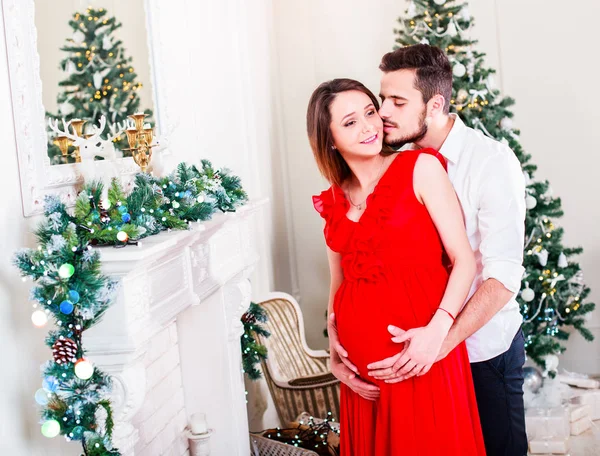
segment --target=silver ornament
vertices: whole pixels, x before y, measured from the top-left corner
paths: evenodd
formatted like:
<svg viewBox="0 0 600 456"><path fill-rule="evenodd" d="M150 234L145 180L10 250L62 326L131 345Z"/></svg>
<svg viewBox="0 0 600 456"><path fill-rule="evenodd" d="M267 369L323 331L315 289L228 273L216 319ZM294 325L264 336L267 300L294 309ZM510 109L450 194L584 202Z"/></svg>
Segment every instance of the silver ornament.
<svg viewBox="0 0 600 456"><path fill-rule="evenodd" d="M524 381L523 389L534 394L539 391L543 384L543 378L541 373L536 367L523 367Z"/></svg>

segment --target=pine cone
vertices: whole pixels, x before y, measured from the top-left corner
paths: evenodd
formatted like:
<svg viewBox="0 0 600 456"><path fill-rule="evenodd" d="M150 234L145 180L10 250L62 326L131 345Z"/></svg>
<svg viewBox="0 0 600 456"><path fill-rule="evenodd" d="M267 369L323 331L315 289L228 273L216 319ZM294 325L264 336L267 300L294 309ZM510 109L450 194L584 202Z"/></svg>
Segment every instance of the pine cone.
<svg viewBox="0 0 600 456"><path fill-rule="evenodd" d="M66 364L71 363L76 361L77 350L78 348L76 342L69 338L65 338L64 336L60 336L55 342L52 347L53 355L54 359L57 364Z"/></svg>

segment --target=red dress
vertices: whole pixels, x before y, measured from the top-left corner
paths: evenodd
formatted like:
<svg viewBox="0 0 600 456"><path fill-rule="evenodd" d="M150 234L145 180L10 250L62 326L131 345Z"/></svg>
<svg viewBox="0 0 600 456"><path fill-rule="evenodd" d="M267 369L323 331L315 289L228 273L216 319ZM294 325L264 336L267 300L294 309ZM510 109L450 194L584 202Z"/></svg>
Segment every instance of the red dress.
<svg viewBox="0 0 600 456"><path fill-rule="evenodd" d="M327 245L334 251L340 253L344 279L333 300L340 342L349 353L349 358L358 368L362 379L378 384L381 397L376 401L365 400L343 384L341 391L341 456L482 456L485 452L466 346L462 343L444 359L434 364L427 374L394 384L388 384L368 376L367 364L395 355L402 349L402 344L393 343L387 328L390 323L405 330L427 325L444 294L449 275L443 263L443 248L437 231L426 208L417 200L413 190L413 169L420 153L434 154L444 163L443 157L432 149L399 152L367 200L367 207L357 223L347 218L349 204L341 188L334 186L313 198L315 208L326 221L324 232Z"/></svg>

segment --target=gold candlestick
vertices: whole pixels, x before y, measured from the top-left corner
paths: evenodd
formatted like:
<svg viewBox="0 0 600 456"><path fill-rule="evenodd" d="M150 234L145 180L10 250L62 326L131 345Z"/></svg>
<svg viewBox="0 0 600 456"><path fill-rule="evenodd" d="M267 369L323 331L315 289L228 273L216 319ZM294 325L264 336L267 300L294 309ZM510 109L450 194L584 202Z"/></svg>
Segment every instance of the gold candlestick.
<svg viewBox="0 0 600 456"><path fill-rule="evenodd" d="M74 119L71 121L71 125L76 136L82 137L83 133L83 127L86 122L85 120L78 119ZM73 154L77 163L81 162L80 150L78 146L76 146Z"/></svg>
<svg viewBox="0 0 600 456"><path fill-rule="evenodd" d="M152 154L152 145L153 133L151 128L144 128L144 119L147 115L143 113L136 113L129 116L134 122L135 127L130 128L126 130L127 139L130 147L127 149L132 151L132 156L136 164L140 167L142 172L146 173Z"/></svg>
<svg viewBox="0 0 600 456"><path fill-rule="evenodd" d="M59 148L61 152L62 156L66 158L68 155L69 140L67 136L61 135L62 136L57 136L55 139L55 143Z"/></svg>

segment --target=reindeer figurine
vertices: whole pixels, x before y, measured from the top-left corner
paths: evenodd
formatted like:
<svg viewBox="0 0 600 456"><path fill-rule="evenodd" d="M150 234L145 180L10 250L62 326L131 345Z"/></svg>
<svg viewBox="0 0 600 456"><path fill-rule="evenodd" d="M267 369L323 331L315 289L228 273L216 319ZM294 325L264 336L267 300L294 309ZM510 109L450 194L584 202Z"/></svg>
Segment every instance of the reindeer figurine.
<svg viewBox="0 0 600 456"><path fill-rule="evenodd" d="M81 161L78 165L78 169L85 182L99 181L103 183L103 187L102 200L104 205L108 200L108 189L111 183L112 178L117 177L119 174L116 164L117 153L114 146L113 140L124 132L127 123L114 125L110 125L111 135L105 140L99 139L106 125L106 119L104 115L100 118L100 127L93 125L93 133L85 138L69 132L69 127L71 122L66 122L63 118L63 131L58 128L58 120L53 121L49 118L49 125L52 130L60 136L65 136L71 140L74 146L79 147ZM95 160L96 155L105 159L103 160Z"/></svg>

